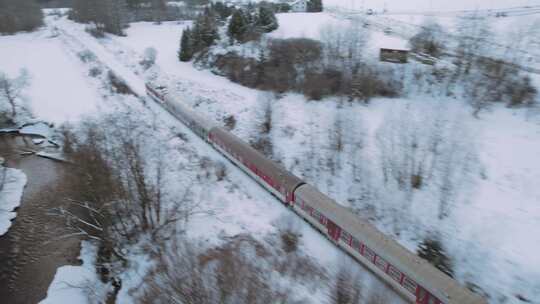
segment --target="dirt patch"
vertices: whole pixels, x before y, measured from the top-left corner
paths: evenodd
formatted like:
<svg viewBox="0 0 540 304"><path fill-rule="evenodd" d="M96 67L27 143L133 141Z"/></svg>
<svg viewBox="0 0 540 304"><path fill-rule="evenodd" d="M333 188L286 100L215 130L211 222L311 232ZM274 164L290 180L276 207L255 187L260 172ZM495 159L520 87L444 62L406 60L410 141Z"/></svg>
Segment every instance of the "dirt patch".
<svg viewBox="0 0 540 304"><path fill-rule="evenodd" d="M17 217L7 234L0 237L0 297L2 303L19 304L26 304L37 303L45 297L48 288L59 266L78 263L76 259L79 252L79 239L67 239L60 241L54 239L64 234L63 221L48 215L50 209L62 203L61 194L61 182L66 176L68 167L64 164L33 155L27 156L20 155L22 151L31 150L39 150L38 146L34 145L32 136L20 136L12 134L0 134L0 153L6 160L6 166L21 169L27 176L28 180L20 207L17 211Z"/></svg>

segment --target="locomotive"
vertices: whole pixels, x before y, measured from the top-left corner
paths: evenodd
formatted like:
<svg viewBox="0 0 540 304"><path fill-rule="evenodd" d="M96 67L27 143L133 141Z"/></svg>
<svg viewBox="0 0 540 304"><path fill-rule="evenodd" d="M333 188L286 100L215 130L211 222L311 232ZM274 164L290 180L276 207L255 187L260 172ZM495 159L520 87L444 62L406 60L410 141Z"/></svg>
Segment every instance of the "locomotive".
<svg viewBox="0 0 540 304"><path fill-rule="evenodd" d="M169 94L165 87L147 83L146 88L148 95L159 104L256 181L337 245L377 275L410 302L418 304L488 304L483 298L469 290L377 229L367 221L361 219L314 187L267 158L238 137L214 123L204 118Z"/></svg>

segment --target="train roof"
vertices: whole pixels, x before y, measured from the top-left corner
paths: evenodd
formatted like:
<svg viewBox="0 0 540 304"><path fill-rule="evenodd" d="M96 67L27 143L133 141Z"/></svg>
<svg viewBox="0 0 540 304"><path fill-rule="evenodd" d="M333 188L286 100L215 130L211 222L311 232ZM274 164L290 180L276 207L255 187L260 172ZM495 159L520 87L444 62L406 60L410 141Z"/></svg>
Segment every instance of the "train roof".
<svg viewBox="0 0 540 304"><path fill-rule="evenodd" d="M446 304L486 304L484 299L465 288L433 266L378 230L373 225L354 214L348 209L340 205L333 200L310 185L306 184L297 189L297 197L301 197L306 203L324 215L349 233L358 240L364 243L373 250L381 257L404 273Z"/></svg>
<svg viewBox="0 0 540 304"><path fill-rule="evenodd" d="M261 153L230 132L220 127L216 127L212 129L210 133L217 138L236 154L240 156L245 161L256 166L258 170L264 173L274 181L278 182L285 187L288 192L291 193L300 185L304 183L304 181L267 158Z"/></svg>

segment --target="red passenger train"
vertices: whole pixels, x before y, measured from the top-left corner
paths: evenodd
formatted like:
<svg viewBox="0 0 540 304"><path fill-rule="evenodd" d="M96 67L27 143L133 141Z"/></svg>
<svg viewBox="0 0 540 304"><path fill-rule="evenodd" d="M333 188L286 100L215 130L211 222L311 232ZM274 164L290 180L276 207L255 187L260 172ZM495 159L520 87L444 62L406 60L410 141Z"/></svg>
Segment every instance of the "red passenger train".
<svg viewBox="0 0 540 304"><path fill-rule="evenodd" d="M354 215L350 211L282 167L270 160L236 136L226 130L203 118L169 94L165 88L147 84L147 94L194 131L199 136L210 143L231 161L311 224L336 244L376 274L411 302L419 304L487 304L485 300L459 284L436 268L379 231L374 226Z"/></svg>

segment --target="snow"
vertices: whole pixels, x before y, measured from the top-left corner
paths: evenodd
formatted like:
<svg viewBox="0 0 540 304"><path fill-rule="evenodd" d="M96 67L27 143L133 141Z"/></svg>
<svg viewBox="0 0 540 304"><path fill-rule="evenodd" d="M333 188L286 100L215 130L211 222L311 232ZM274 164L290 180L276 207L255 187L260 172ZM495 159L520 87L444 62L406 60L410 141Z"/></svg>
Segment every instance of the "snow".
<svg viewBox="0 0 540 304"><path fill-rule="evenodd" d="M33 123L26 125L23 127L19 129L19 133L22 134L35 135L40 136L44 138L51 138L53 131L50 126L50 125L44 122L36 122L38 123Z"/></svg>
<svg viewBox="0 0 540 304"><path fill-rule="evenodd" d="M6 168L2 166L3 159L0 158L0 182L4 176L1 175L5 174L5 182L2 188L0 184L0 236L5 234L13 223L11 222L16 216L14 209L20 205L24 188L27 182L26 175L21 170L10 168Z"/></svg>
<svg viewBox="0 0 540 304"><path fill-rule="evenodd" d="M540 5L540 0L534 0L461 0L450 1L442 0L411 0L407 1L397 0L388 0L384 1L376 0L324 0L325 7L336 6L344 8L357 10L370 8L376 10L381 11L385 8L391 11L445 11L468 10L484 9L503 8L521 6Z"/></svg>
<svg viewBox="0 0 540 304"><path fill-rule="evenodd" d="M314 39L320 38L321 30L330 26L347 26L350 21L339 18L337 18L330 14L323 12L321 13L286 13L276 14L279 25L278 29L268 34L269 37L274 38L286 39L289 38L301 38L299 37Z"/></svg>
<svg viewBox="0 0 540 304"><path fill-rule="evenodd" d="M536 183L540 178L540 125L537 118L528 119L523 110L512 110L495 106L493 110L482 114L479 120L465 115L461 120L470 126L479 159L466 175L471 177L471 190L464 191L451 217L440 222L428 216L434 206L414 211L407 220L414 224L398 238L401 243L413 251L432 226L441 232L449 253L455 258L457 279L473 282L492 295L493 303L519 303L514 295L521 294L535 302L540 291L540 264L538 252L540 219L540 193ZM341 106L336 98L311 103L295 93L277 97L269 95L274 106L272 139L275 147L274 155L289 169L299 174L344 205L358 204L368 210L375 204L377 211L364 213L382 230L391 234L392 226L387 217L395 201L402 199L398 193L389 191L377 180L368 187L357 183L353 177L352 164L361 164L373 171L378 169L379 152L376 146L376 133L386 121L389 112L401 104L420 112L431 97L419 96L392 100L376 99L368 106L357 104ZM104 62L140 90L141 78L153 73L177 93L181 100L206 116L220 121L228 115L235 115L238 123L233 132L248 141L256 136L265 97L261 92L240 86L206 71L198 71L189 63L177 62L178 41L184 25L171 22L160 24L136 23L126 30L128 37L109 37L98 41L88 36L80 26L61 19L58 24L66 37L80 39ZM211 191L201 186L195 187L200 199L215 207L215 214L197 217L190 225L190 237L217 244L220 235L236 235L245 231L261 239L268 233L275 232L280 218L292 216L302 228L304 252L326 265L333 265L345 256L316 232L296 218L256 184L191 134L186 146L199 156L206 156L226 164L229 179L215 184ZM278 14L281 28L269 36L281 38L302 37L319 38L320 29L329 24L342 24L340 17L327 13L315 14ZM342 168L333 173L321 161L329 152L329 134L337 114L343 118L350 151L359 151L366 154L362 156L351 153L343 154ZM154 47L158 50L157 66L146 75L137 64L146 47ZM405 40L374 31L371 35L370 42L386 44L385 39L396 39L399 44ZM434 197L435 193L418 191L412 204L420 206ZM365 186L380 195L375 203L358 196ZM314 158L306 157L311 141L318 148ZM119 303L130 303L126 288ZM177 125L170 116L167 122L190 134L188 130ZM363 148L351 148L355 140ZM132 279L129 286L137 286L137 279Z"/></svg>
<svg viewBox="0 0 540 304"><path fill-rule="evenodd" d="M102 298L103 294L107 292L108 288L99 282L95 267L97 249L95 245L87 241L81 242L81 252L79 258L82 262L82 266L73 266L69 265L58 268L52 283L49 287L47 293L47 297L39 303L42 304L60 304L67 303L90 304L95 302L89 301L89 297L94 298Z"/></svg>
<svg viewBox="0 0 540 304"><path fill-rule="evenodd" d="M539 291L540 264L537 253L538 235L531 233L540 227L539 193L534 184L540 177L540 144L540 126L537 119L527 119L524 111L495 107L492 112L487 112L478 120L469 115L461 117L475 132L471 133L480 159L476 165L485 168L486 180L477 171L466 173L472 176L472 193L465 191L458 208L449 220L438 222L425 217L430 211L412 213L410 220L419 223L414 225L417 231L407 231L398 240L413 251L428 231L427 227L439 226L449 253L455 258L457 275L460 280L472 281L496 298L508 298L508 303L518 303L515 294L520 294L532 300ZM271 135L275 149L274 154L291 170L303 176L339 202L348 205L358 186L351 177L351 164L363 161L353 159L345 161L343 169L332 176L316 159L309 165L305 165L311 134L315 139L318 160L328 152L328 130L332 130L335 113L341 113L345 122L345 137L354 140L364 137L363 149L372 166L376 166L379 153L375 144L375 133L385 121L386 114L399 104L406 104L412 109L421 109L427 97L416 97L392 100L376 99L368 107L357 104L336 108L336 100L329 99L318 102L306 102L302 96L292 94L276 97L270 95L273 105L273 130ZM177 43L181 27L174 24L154 25L147 23L136 23L128 31L128 37L115 38L103 43L117 53L121 49L134 50L141 54L145 47L152 46L158 50L158 65L160 70L168 74L160 79L168 82L170 88L175 88L179 98L205 115L220 121L228 115L236 115L237 125L233 132L248 141L255 136L263 102L259 91L245 88L205 71L200 71L176 59ZM223 229L228 234L239 233L239 225L256 234L266 230L273 224L260 214L278 219L280 212L269 211L269 206L257 202L256 208L240 196L230 201L230 190L217 190L206 195L222 197L223 209L219 213L220 221L209 226L207 221L200 223L200 234L209 229L210 235ZM304 37L317 38L320 31L318 25L339 23L329 14L278 14L282 28L271 35L279 38ZM393 209L391 202L401 200L391 192L382 197L390 200L378 202L381 214L368 215L381 230L391 233L392 229L387 220L378 217ZM322 243L305 241L310 251L316 253L319 260L333 259L320 247ZM414 204L428 203L434 193L417 193ZM371 41L379 44L387 35L373 31ZM320 172L310 172L298 166L297 161L310 168L320 168ZM240 193L250 193L251 187L241 188ZM373 192L382 187L378 184L372 184ZM239 209L245 216L238 218ZM312 239L307 232L304 240ZM343 155L348 159L355 155ZM296 24L295 17L302 21Z"/></svg>
<svg viewBox="0 0 540 304"><path fill-rule="evenodd" d="M32 33L25 33L9 36L0 36L0 71L4 71L11 77L18 75L20 69L27 69L31 77L27 96L33 114L41 119L55 123L60 123L66 121L77 121L81 115L95 111L98 97L95 92L89 89L87 79L80 72L80 63L77 58L68 55L54 35L47 27Z"/></svg>

